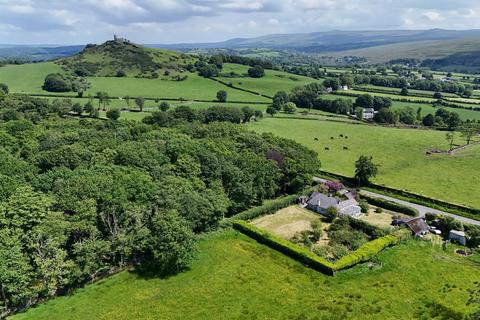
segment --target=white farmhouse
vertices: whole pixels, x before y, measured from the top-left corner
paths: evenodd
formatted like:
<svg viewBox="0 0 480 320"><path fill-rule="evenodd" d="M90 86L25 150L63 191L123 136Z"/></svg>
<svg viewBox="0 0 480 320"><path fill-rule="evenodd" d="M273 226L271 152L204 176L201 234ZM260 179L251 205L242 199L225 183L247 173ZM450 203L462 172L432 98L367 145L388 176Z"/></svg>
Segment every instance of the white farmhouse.
<svg viewBox="0 0 480 320"><path fill-rule="evenodd" d="M311 196L307 203L307 208L318 213L323 214L331 207L336 209L340 215L344 215L352 217L357 218L362 215L361 209L358 203L355 199L341 200L318 192L314 192Z"/></svg>

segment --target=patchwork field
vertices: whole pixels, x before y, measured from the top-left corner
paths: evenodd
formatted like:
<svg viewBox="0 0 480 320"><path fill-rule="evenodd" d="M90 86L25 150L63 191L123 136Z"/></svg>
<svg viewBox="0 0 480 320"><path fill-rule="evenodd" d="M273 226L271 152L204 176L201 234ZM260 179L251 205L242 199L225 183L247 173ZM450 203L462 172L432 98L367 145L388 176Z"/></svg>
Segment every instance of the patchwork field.
<svg viewBox="0 0 480 320"><path fill-rule="evenodd" d="M453 247L446 251L429 243L414 240L383 251L374 264L363 264L330 277L305 267L295 261L236 232L228 231L223 233L211 234L201 241L199 257L187 272L165 279L147 277L131 271L126 271L99 282L78 290L71 296L58 298L9 319L14 320L73 320L102 319L106 320L139 319L352 319L458 319L464 314L472 312L477 306L466 306L470 291L480 279L479 264L473 258L464 258L452 253ZM203 308L198 307L200 301Z"/></svg>
<svg viewBox="0 0 480 320"><path fill-rule="evenodd" d="M251 129L260 132L271 132L280 136L293 139L318 152L322 163L322 169L332 172L350 176L354 176L354 163L360 155L373 156L374 162L380 165L378 177L374 181L388 186L402 189L451 202L467 205L480 208L480 197L478 197L478 187L480 183L480 145L469 148L452 156L448 155L427 156L425 151L433 149L448 149L445 132L426 130L414 130L387 128L378 126L354 125L346 123L322 121L273 118L266 118L262 121L250 124ZM456 144L465 144L457 133ZM349 138L340 138L340 133ZM318 137L318 141L313 140ZM324 149L328 147L329 151Z"/></svg>
<svg viewBox="0 0 480 320"><path fill-rule="evenodd" d="M269 102L270 100L261 96L230 88L212 80L201 77L194 73L189 73L188 78L184 81L176 81L156 79L94 77L89 79L92 86L88 93L93 94L99 91L103 91L108 92L110 96L139 96L147 98L171 98L175 99L182 98L187 99L210 100L216 100L216 93L220 90L225 90L228 94L228 101L257 102Z"/></svg>
<svg viewBox="0 0 480 320"><path fill-rule="evenodd" d="M396 110L402 109L406 107L410 107L416 111L420 106L422 109L422 115L424 116L430 113L434 115L438 108L434 107L429 103L423 103L403 102L393 101L391 109ZM458 113L461 119L464 120L471 119L480 120L480 111L471 110L467 109L456 108L446 107L441 107L449 111ZM324 99L330 99L332 100L340 98L344 99L348 99L352 101L356 101L356 97L343 96L339 95L330 94L326 94L321 97ZM464 105L468 108L471 108L471 105ZM376 96L378 94L372 94Z"/></svg>
<svg viewBox="0 0 480 320"><path fill-rule="evenodd" d="M94 95L100 91L105 91L111 96L118 97L131 96L135 97L181 99L212 100L216 100L216 93L220 90L225 90L228 94L228 100L232 101L251 102L269 102L269 99L261 96L230 88L212 80L201 77L194 73L188 73L188 78L184 81L177 81L157 79L133 78L99 77L89 77L88 80L91 84L91 88L86 94ZM9 87L12 93L24 93L45 94L56 95L45 91L41 88L46 75L53 73L62 72L61 67L52 62L20 65L10 65L0 68L0 82L6 83ZM75 96L74 92L60 94L62 95Z"/></svg>

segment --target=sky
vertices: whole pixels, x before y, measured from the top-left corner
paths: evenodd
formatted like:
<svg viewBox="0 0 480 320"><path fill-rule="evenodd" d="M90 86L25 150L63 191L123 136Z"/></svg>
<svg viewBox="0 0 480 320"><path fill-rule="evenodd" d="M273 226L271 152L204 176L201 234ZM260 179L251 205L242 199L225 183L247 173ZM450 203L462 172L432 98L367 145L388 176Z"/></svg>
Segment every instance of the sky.
<svg viewBox="0 0 480 320"><path fill-rule="evenodd" d="M428 29L433 28L458 29L480 29L480 1L476 0L293 0L77 0L0 0L0 44L74 44L101 43L117 34L138 43L154 44L205 42L216 42L238 37L252 37L275 33L297 33L336 30Z"/></svg>

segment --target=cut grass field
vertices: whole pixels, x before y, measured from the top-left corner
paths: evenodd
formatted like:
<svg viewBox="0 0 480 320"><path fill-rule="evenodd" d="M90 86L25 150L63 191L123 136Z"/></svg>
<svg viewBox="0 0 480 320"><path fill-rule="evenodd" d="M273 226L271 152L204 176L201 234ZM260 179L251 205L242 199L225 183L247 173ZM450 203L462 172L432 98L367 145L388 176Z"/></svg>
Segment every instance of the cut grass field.
<svg viewBox="0 0 480 320"><path fill-rule="evenodd" d="M209 235L200 242L199 256L188 271L166 279L144 277L134 272L126 271L76 291L73 295L55 299L23 313L9 318L11 320L79 320L100 319L107 320L140 319L326 319L433 319L459 319L461 315L474 311L476 306L466 306L470 291L480 279L479 264L475 257L465 258L452 253L453 245L446 251L425 242L412 240L381 252L373 268L364 263L330 277L305 267L299 263L234 231L226 231Z"/></svg>
<svg viewBox="0 0 480 320"><path fill-rule="evenodd" d="M311 230L311 224L313 221L320 220L321 216L309 210L301 208L297 205L295 205L280 210L273 214L263 216L253 220L250 223L257 227L268 231L287 240L293 237L295 233L307 230Z"/></svg>
<svg viewBox="0 0 480 320"><path fill-rule="evenodd" d="M373 181L377 183L454 203L480 208L480 197L478 197L478 187L480 183L480 145L471 147L454 155L439 155L427 156L425 151L433 149L448 149L445 132L426 130L400 129L365 125L357 125L337 122L273 118L266 118L262 121L250 124L250 128L259 132L271 132L279 136L292 139L318 152L324 170L349 176L354 176L354 163L360 155L373 156L374 162L380 165L378 176ZM466 143L457 134L456 143L462 144ZM340 134L346 135L349 139L339 138ZM318 137L318 141L313 140ZM330 150L326 151L327 146Z"/></svg>

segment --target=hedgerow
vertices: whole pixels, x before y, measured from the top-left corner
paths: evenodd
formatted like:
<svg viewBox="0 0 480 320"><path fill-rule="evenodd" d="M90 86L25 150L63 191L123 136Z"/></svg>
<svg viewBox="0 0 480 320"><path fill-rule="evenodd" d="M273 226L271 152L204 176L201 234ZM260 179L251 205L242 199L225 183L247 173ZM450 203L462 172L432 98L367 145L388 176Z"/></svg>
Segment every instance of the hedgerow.
<svg viewBox="0 0 480 320"><path fill-rule="evenodd" d="M382 208L411 216L415 217L419 215L419 213L416 209L387 200L379 198L370 197L365 195L361 195L361 197L371 204Z"/></svg>
<svg viewBox="0 0 480 320"><path fill-rule="evenodd" d="M289 241L273 235L266 231L258 228L245 221L239 220L233 221L233 227L241 232L263 244L283 253L292 258L306 265L323 273L330 275L334 275L334 264L316 255L307 249L294 244Z"/></svg>
<svg viewBox="0 0 480 320"><path fill-rule="evenodd" d="M318 256L307 249L294 244L289 241L271 234L267 231L258 228L245 221L239 220L233 221L233 227L239 231L263 244L267 245L271 248L283 253L292 258L312 268L328 275L333 275L337 271L354 266L359 263L367 261L371 259L380 252L387 247L394 245L405 238L408 234L403 230L393 234L382 237L367 243L362 246L357 250L342 258L335 263L332 263L323 258Z"/></svg>
<svg viewBox="0 0 480 320"><path fill-rule="evenodd" d="M334 265L335 272L336 271L351 267L359 263L367 261L371 259L384 249L390 246L397 244L405 236L405 232L400 232L393 234L389 235L376 239L365 244L355 251L346 256L343 257L337 261Z"/></svg>
<svg viewBox="0 0 480 320"><path fill-rule="evenodd" d="M357 219L349 217L347 217L349 220L349 225L354 229L361 231L369 236L373 238L376 238L384 236L390 233L390 231L391 230L378 227L364 221Z"/></svg>

